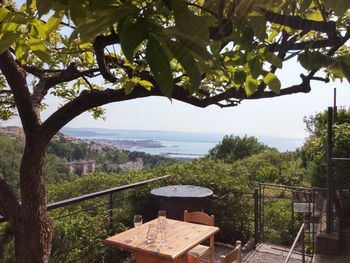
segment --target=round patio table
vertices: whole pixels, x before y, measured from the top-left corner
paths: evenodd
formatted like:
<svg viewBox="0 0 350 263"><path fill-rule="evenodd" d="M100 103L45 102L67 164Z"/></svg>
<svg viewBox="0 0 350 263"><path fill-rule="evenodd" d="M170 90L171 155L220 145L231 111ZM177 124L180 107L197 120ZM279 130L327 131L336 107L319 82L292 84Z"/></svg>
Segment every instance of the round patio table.
<svg viewBox="0 0 350 263"><path fill-rule="evenodd" d="M161 199L161 209L166 209L167 217L179 220L183 220L183 216L184 210L193 211L203 211L203 200L209 196L213 195L213 191L209 188L191 185L170 185L150 190L151 194Z"/></svg>

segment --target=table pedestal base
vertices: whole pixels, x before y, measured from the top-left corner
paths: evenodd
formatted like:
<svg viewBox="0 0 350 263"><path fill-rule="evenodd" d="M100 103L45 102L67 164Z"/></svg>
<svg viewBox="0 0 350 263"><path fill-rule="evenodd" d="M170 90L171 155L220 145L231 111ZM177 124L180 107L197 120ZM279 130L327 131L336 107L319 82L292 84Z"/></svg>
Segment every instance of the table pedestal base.
<svg viewBox="0 0 350 263"><path fill-rule="evenodd" d="M184 217L183 219L184 210L188 210L189 212L198 211L203 211L202 199L200 198L168 198L164 197L166 198L161 198L161 209L167 210L166 211L168 219L169 218L178 220L183 221Z"/></svg>

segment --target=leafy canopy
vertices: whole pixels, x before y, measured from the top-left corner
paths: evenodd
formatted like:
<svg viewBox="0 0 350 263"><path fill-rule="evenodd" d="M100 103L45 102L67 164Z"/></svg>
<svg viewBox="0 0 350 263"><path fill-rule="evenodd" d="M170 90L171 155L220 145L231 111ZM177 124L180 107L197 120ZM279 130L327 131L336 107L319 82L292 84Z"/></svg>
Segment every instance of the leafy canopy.
<svg viewBox="0 0 350 263"><path fill-rule="evenodd" d="M246 134L242 139L238 136L229 135L231 136L226 135L221 142L216 145L215 147L210 150L208 156L213 158L220 159L231 162L256 154L261 153L267 150L271 150L271 148L258 141L256 137L248 137Z"/></svg>
<svg viewBox="0 0 350 263"><path fill-rule="evenodd" d="M156 1L84 0L28 0L23 6L17 7L9 1L2 1L0 12L0 54L9 51L23 70L30 75L30 89L35 107L41 110L45 105L42 99L49 93L61 97L67 102L76 100L85 94L103 94L110 97L90 102L83 110L91 110L96 118L105 112L99 107L110 102L148 96L164 96L177 99L196 106L203 107L214 104L224 107L237 105L241 100L280 96L300 92L310 92L310 80L350 79L350 62L349 49L346 43L350 36L349 27L350 1L312 0L238 0L234 1L212 0L160 0ZM283 69L285 62L294 58L306 69L295 85L283 88L277 74ZM0 115L2 119L11 118L15 108L13 95L4 78L0 75ZM320 77L314 76L321 68L325 73ZM73 84L68 88L66 84L72 80Z"/></svg>
<svg viewBox="0 0 350 263"><path fill-rule="evenodd" d="M325 170L327 142L327 112L326 111L315 114L314 116L305 117L304 122L307 130L310 134L301 150L302 157L304 164L308 169L308 175L310 178L312 184L316 186L326 186ZM345 108L340 108L337 112L337 116L336 121L332 128L333 136L333 157L342 158L349 158L350 154L350 110ZM335 161L333 164L333 175L335 179L335 183L337 187L342 188L349 185L349 170L350 166L349 161Z"/></svg>

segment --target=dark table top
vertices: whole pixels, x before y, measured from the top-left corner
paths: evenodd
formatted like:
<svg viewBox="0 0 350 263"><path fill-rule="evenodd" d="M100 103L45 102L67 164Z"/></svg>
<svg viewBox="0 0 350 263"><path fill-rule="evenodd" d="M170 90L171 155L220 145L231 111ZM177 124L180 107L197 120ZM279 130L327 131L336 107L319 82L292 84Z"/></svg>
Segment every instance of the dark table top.
<svg viewBox="0 0 350 263"><path fill-rule="evenodd" d="M213 191L208 188L198 186L190 185L168 185L170 186L166 186L154 189L151 190L151 194L155 196L162 197L166 197L193 198L202 198L210 196L213 194Z"/></svg>

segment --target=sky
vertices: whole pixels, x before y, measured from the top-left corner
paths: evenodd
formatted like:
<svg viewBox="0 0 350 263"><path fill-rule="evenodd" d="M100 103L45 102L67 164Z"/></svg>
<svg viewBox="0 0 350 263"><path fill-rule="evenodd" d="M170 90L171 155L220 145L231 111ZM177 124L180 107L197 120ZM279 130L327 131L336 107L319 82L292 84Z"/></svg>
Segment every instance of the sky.
<svg viewBox="0 0 350 263"><path fill-rule="evenodd" d="M206 108L198 108L178 101L157 97L139 99L115 103L105 106L106 112L106 120L94 120L89 113L82 114L66 125L66 127L85 128L100 128L125 129L179 131L204 132L217 132L229 134L246 134L251 137L260 135L273 137L302 139L307 136L302 117L313 115L318 112L326 110L328 106L333 106L333 89L337 87L337 106L350 107L350 86L346 79L342 82L325 83L318 81L311 81L312 92L305 94L297 94L267 99L241 101L240 106L222 109L217 106L210 106ZM299 83L299 75L302 70L295 61L287 64L283 74L278 75L283 86ZM41 114L44 120L56 109L59 102L54 97L50 97L46 102L51 105L46 111ZM19 125L18 118L7 122L2 125Z"/></svg>
<svg viewBox="0 0 350 263"><path fill-rule="evenodd" d="M343 83L337 82L325 83L318 81L311 81L312 92L305 94L297 94L267 99L241 101L240 106L222 109L217 106L210 106L204 109L195 107L175 100L171 101L166 98L155 97L115 103L105 106L106 112L106 120L94 120L89 113L82 114L66 125L66 127L83 128L137 129L142 130L185 131L198 132L216 132L230 134L246 134L250 136L265 136L302 139L307 136L302 117L313 115L318 112L326 110L328 106L333 106L333 89L337 87L337 106L350 107L350 85L345 79ZM300 83L300 73L304 72L295 60L284 64L283 72L276 72L284 87ZM45 102L51 106L41 114L44 121L58 106L60 102L55 97L49 97ZM21 125L17 117L10 121L0 123L4 125Z"/></svg>

